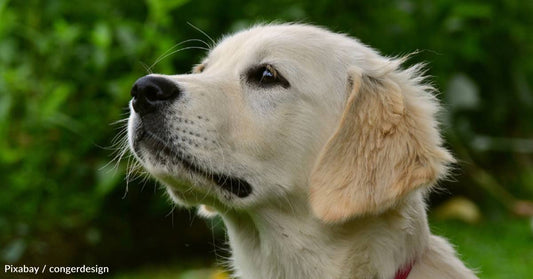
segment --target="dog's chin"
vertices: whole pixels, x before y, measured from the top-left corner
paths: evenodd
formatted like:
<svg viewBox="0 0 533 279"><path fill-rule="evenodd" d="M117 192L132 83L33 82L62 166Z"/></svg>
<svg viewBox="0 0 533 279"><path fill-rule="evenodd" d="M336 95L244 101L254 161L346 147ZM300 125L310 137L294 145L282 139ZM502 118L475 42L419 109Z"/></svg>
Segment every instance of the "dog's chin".
<svg viewBox="0 0 533 279"><path fill-rule="evenodd" d="M218 187L230 196L234 196L238 198L247 198L252 192L252 187L246 180L236 177L212 171L205 167L199 165L193 161L194 156L184 153L162 141L160 137L141 128L136 131L133 139L131 148L133 152L148 172L169 186L173 189L191 188L191 183L193 187ZM179 194L175 194L177 200L182 201L187 200ZM190 183L183 182L188 180Z"/></svg>

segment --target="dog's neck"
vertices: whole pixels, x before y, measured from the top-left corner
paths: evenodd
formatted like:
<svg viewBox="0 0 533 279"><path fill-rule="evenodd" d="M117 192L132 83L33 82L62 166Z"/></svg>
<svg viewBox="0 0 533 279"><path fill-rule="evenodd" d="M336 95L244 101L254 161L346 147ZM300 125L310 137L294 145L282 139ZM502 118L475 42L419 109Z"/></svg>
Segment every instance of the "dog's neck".
<svg viewBox="0 0 533 279"><path fill-rule="evenodd" d="M227 227L232 253L233 264L237 278L248 279L292 278L321 279L327 278L342 279L362 278L391 279L399 268L417 258L428 242L429 233L422 196L418 193L408 197L409 201L403 203L394 209L377 216L366 218L358 218L344 224L334 225L325 224L312 215L305 198L291 197L291 204L272 204L272 207L262 207L251 212L226 212L222 216Z"/></svg>

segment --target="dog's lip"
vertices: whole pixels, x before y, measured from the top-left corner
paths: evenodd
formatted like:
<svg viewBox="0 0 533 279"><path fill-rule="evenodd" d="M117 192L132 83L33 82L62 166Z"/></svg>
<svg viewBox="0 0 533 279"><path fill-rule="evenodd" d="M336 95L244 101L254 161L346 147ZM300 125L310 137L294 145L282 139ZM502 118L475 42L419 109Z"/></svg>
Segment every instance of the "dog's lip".
<svg viewBox="0 0 533 279"><path fill-rule="evenodd" d="M173 158L177 159L181 163L183 167L190 171L198 174L211 180L221 188L241 198L244 198L248 196L252 193L252 187L246 180L236 177L218 173L207 171L185 158L186 156L181 152L175 150L165 144L157 137L150 132L146 131L143 127L139 127L134 142L134 150L137 154L141 154L139 150L141 142L147 147L156 151L160 151Z"/></svg>

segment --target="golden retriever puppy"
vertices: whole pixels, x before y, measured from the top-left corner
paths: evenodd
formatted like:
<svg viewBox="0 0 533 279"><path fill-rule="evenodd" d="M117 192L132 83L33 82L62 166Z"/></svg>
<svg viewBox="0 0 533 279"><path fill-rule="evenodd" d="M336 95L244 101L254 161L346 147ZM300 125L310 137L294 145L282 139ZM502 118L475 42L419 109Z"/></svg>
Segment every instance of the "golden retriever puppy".
<svg viewBox="0 0 533 279"><path fill-rule="evenodd" d="M446 174L453 157L443 146L435 115L439 108L431 86L425 82L419 65L405 69L401 67L403 59L387 58L353 38L313 26L297 24L256 26L224 38L190 74L174 75L151 74L137 80L132 89L131 112L128 127L129 146L144 168L167 187L169 194L176 203L186 206L204 205L203 212L219 213L226 226L230 244L235 277L246 279L440 279L477 278L457 257L451 245L442 238L431 234L427 222L424 198L435 183Z"/></svg>

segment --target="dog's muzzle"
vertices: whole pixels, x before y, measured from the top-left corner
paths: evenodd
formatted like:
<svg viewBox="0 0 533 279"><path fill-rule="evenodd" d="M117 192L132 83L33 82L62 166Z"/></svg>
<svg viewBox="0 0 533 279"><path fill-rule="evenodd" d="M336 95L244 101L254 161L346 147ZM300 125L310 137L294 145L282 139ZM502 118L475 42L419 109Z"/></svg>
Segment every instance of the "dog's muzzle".
<svg viewBox="0 0 533 279"><path fill-rule="evenodd" d="M211 180L222 188L241 198L247 197L252 191L251 185L243 179L209 171L197 165L190 160L191 156L186 154L182 151L168 145L167 140L168 136L159 134L163 133L159 127L149 127L155 125L159 126L161 113L167 105L180 98L182 95L180 88L172 81L163 77L149 75L141 78L136 81L131 89L132 103L133 110L139 115L141 120L138 126L132 148L139 156L139 144L141 143L151 151L159 155L164 154L174 162L178 162L188 170Z"/></svg>

